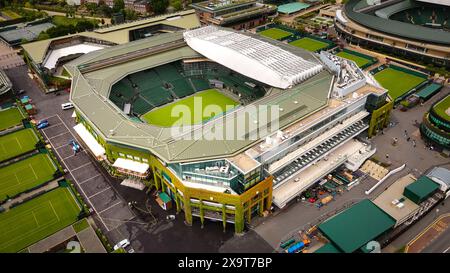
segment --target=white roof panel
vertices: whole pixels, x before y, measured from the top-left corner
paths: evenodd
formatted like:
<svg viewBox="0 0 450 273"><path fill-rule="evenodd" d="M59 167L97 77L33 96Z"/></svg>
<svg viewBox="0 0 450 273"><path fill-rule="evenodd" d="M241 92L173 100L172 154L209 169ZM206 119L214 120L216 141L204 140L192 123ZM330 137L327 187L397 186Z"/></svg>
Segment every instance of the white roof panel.
<svg viewBox="0 0 450 273"><path fill-rule="evenodd" d="M318 73L324 68L320 63L318 63L306 60L301 57L270 43L258 39L242 33L224 29L214 26L208 26L197 29L184 32L185 40L190 47L202 55L220 64L246 76L274 87L285 89L304 81Z"/></svg>
<svg viewBox="0 0 450 273"><path fill-rule="evenodd" d="M74 128L76 132L96 157L97 157L101 156L105 154L105 150L89 132L82 123L80 123L73 127Z"/></svg>
<svg viewBox="0 0 450 273"><path fill-rule="evenodd" d="M149 167L149 165L148 164L135 161L127 159L121 158L117 158L113 165L115 167L129 170L135 172L142 173L140 174L145 174L147 171Z"/></svg>

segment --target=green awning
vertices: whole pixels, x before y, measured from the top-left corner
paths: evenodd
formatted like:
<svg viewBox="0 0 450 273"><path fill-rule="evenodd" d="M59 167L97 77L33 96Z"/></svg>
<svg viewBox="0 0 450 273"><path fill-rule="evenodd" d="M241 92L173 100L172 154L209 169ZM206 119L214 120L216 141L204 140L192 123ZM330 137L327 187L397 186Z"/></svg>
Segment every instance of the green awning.
<svg viewBox="0 0 450 273"><path fill-rule="evenodd" d="M341 251L332 244L330 243L328 243L326 244L314 252L315 253L341 253Z"/></svg>
<svg viewBox="0 0 450 273"><path fill-rule="evenodd" d="M439 92L442 87L442 85L434 83L428 85L424 88L415 94L417 96L422 99L427 99L429 98L436 93Z"/></svg>
<svg viewBox="0 0 450 273"><path fill-rule="evenodd" d="M365 199L331 218L318 226L318 229L341 251L347 253L351 253L356 251L367 244L370 241L374 240L381 235L390 229L395 225L396 221L390 216L377 206L369 199Z"/></svg>
<svg viewBox="0 0 450 273"><path fill-rule="evenodd" d="M429 178L425 176L422 176L414 182L406 187L404 191L403 195L412 201L417 204L421 203L434 193L439 187L439 185Z"/></svg>

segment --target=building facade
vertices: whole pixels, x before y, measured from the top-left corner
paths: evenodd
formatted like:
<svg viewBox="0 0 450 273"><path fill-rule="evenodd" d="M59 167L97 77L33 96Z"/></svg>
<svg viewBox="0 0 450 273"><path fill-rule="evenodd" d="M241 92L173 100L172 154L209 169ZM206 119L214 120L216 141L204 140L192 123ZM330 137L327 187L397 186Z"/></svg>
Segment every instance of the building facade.
<svg viewBox="0 0 450 273"><path fill-rule="evenodd" d="M429 112L424 115L422 123L420 126L420 131L423 138L432 144L436 146L441 147L448 150L450 149L450 95L446 96L446 97L432 105Z"/></svg>
<svg viewBox="0 0 450 273"><path fill-rule="evenodd" d="M195 3L191 5L196 11L198 17L202 25L214 25L232 28L236 30L247 29L253 28L263 24L267 23L269 18L276 16L277 12L276 6L258 3L259 2L253 0L247 1L221 1L207 1Z"/></svg>
<svg viewBox="0 0 450 273"><path fill-rule="evenodd" d="M360 0L349 0L343 9L336 11L335 27L339 35L348 42L367 48L386 52L412 60L419 61L428 64L450 67L450 32L445 30L407 23L389 19L392 13L397 9L401 11L403 7L390 6L384 7L385 11L383 13L383 7L366 7L365 9L360 7L362 5ZM379 16L373 15L372 12L378 12ZM367 13L363 11L369 9Z"/></svg>

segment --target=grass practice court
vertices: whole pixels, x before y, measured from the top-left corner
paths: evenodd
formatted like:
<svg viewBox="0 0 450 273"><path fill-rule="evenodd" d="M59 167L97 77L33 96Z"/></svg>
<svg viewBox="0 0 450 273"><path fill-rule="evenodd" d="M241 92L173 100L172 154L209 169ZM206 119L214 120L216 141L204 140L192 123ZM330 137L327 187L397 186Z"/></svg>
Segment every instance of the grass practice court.
<svg viewBox="0 0 450 273"><path fill-rule="evenodd" d="M227 110L227 107L233 106L234 107L240 103L214 89L204 90L193 95L179 100L175 102L161 107L144 114L141 118L151 124L166 127L170 127L176 125L186 125L199 124ZM195 109L194 104L195 98L201 98L201 115L196 115L194 111L200 111L199 109ZM205 115L204 111L209 109L214 111L217 107L220 113L213 113L213 115ZM183 116L184 109L189 109L189 116ZM183 120L180 122L181 117Z"/></svg>
<svg viewBox="0 0 450 273"><path fill-rule="evenodd" d="M342 51L335 55L355 62L358 67L362 67L370 63L372 60L361 57L347 52Z"/></svg>
<svg viewBox="0 0 450 273"><path fill-rule="evenodd" d="M391 68L387 68L379 72L374 75L375 79L385 88L387 89L390 97L395 100L403 95L421 83L425 81L425 78L420 77Z"/></svg>
<svg viewBox="0 0 450 273"><path fill-rule="evenodd" d="M36 134L33 129L29 128L4 135L0 137L0 162L17 156L33 150L35 149L35 145L37 144L39 140Z"/></svg>
<svg viewBox="0 0 450 273"><path fill-rule="evenodd" d="M0 110L0 131L14 126L20 124L22 120L24 117L22 113L16 108L11 108L4 110Z"/></svg>
<svg viewBox="0 0 450 273"><path fill-rule="evenodd" d="M292 33L281 29L275 28L270 28L257 33L263 36L277 40L280 40L284 38L288 37L292 35Z"/></svg>
<svg viewBox="0 0 450 273"><path fill-rule="evenodd" d="M300 39L289 43L291 45L313 52L326 48L330 45L329 44L325 42L323 42L313 39L306 37Z"/></svg>
<svg viewBox="0 0 450 273"><path fill-rule="evenodd" d="M38 154L17 162L6 166L0 169L0 200L4 200L8 194L11 197L19 193L53 179L53 175L57 169L56 167L47 154Z"/></svg>
<svg viewBox="0 0 450 273"><path fill-rule="evenodd" d="M77 221L77 218L81 209L78 205L71 192L66 187L61 187L30 200L6 212L0 214L0 253L11 252L17 252L39 241L71 224Z"/></svg>

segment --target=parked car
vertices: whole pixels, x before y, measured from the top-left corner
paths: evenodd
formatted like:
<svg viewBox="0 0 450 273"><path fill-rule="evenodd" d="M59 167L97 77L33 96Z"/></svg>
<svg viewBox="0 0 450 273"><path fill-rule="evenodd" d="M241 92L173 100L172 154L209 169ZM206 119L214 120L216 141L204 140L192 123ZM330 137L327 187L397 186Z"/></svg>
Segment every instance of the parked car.
<svg viewBox="0 0 450 273"><path fill-rule="evenodd" d="M72 147L72 149L75 153L79 151L80 150L80 146L76 141L72 139L72 140L69 141L69 143Z"/></svg>
<svg viewBox="0 0 450 273"><path fill-rule="evenodd" d="M70 102L66 103L61 104L62 109L65 110L69 109L74 108L73 104Z"/></svg>
<svg viewBox="0 0 450 273"><path fill-rule="evenodd" d="M45 128L49 126L49 124L48 120L41 120L35 125L37 125L37 129L41 129Z"/></svg>
<svg viewBox="0 0 450 273"><path fill-rule="evenodd" d="M124 248L130 245L130 241L127 239L125 239L119 242L115 245L114 245L113 249L116 250L120 248Z"/></svg>

